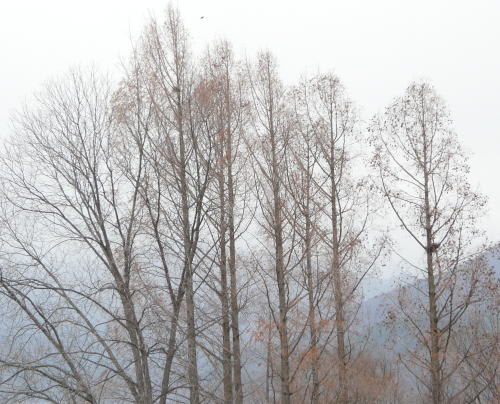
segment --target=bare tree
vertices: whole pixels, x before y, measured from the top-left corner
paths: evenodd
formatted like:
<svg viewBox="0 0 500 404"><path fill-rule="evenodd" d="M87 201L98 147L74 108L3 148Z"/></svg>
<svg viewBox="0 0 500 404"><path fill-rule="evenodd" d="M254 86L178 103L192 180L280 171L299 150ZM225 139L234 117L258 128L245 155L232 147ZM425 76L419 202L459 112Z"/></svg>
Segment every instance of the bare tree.
<svg viewBox="0 0 500 404"><path fill-rule="evenodd" d="M321 219L315 221L316 231L323 245L322 251L328 255L334 298L338 369L338 402L347 403L349 399L348 370L353 358L352 342L348 342L348 334L355 318L356 309L355 298L361 283L382 252L383 238L377 239L376 230L372 225L372 214L377 205L375 198L369 198L369 185L360 174L355 175L354 170L362 167L356 153L361 149L355 145L359 137L356 127L358 121L355 109L338 78L331 74L317 76L310 80L304 82L297 93L301 119L309 130L304 132L303 143L311 142L305 137L312 137L313 147L314 168L310 174L310 182L308 186L312 187L314 208L321 215ZM370 239L367 234L371 231Z"/></svg>
<svg viewBox="0 0 500 404"><path fill-rule="evenodd" d="M212 141L215 129L210 116L213 106L205 84L197 78L188 47L186 31L177 11L169 7L165 24L161 25L154 21L150 24L144 37L140 55L147 79L147 91L153 105L155 120L155 136L151 138L157 153L155 157L163 167L159 167L155 183L166 188L167 196L158 188L156 192L159 197L167 197L169 208L164 215L172 244L171 251L182 267L183 291L186 301L186 326L188 353L188 376L191 402L200 403L200 385L198 373L196 335L194 283L197 256L200 252L199 244L201 231L205 221L204 203L207 187L212 178L211 165L214 157ZM155 210L154 215L159 221L159 214L164 213Z"/></svg>
<svg viewBox="0 0 500 404"><path fill-rule="evenodd" d="M2 159L2 178L4 202L3 220L5 252L0 286L3 294L18 308L27 326L24 342L37 340L45 347L40 354L35 348L29 360L4 359L4 364L15 371L9 377L9 381L15 383L23 377L26 388L16 394L57 402L57 390L92 403L98 402L102 396L147 403L153 402L153 387L151 378L149 341L142 313L149 312L150 306L143 304L137 254L137 242L142 222L139 192L144 166L142 142L138 143L126 171L116 146L119 139L110 110L112 92L106 79L93 72L86 74L75 71L61 84L51 84L37 98L33 107L27 109L18 116L15 133ZM120 387L114 392L108 389L113 383Z"/></svg>
<svg viewBox="0 0 500 404"><path fill-rule="evenodd" d="M378 170L381 189L400 224L425 254L425 264L422 270L426 280L425 289L419 282L412 292L425 299L421 307L427 319L427 326L418 320L418 313L414 310L421 305L414 303L403 310L404 315L417 331L417 338L426 351L425 358L415 352L412 358L413 374L419 366L425 368L429 376L428 380L420 379L428 388L432 402L436 404L447 401L446 384L457 367L450 364L448 349L456 324L476 297L476 286L482 270L465 262L471 255L470 245L478 235L475 225L485 201L483 197L472 190L467 181L468 168L465 156L453 131L449 115L443 102L428 83L413 83L407 89L404 95L396 99L386 110L385 114L374 119L371 125L372 139L375 150L372 164Z"/></svg>
<svg viewBox="0 0 500 404"><path fill-rule="evenodd" d="M251 90L255 116L256 133L249 146L253 156L253 163L255 167L256 187L256 195L262 217L261 226L273 244L273 249L270 253L278 295L278 314L272 310L273 319L278 329L280 345L280 375L281 403L286 404L291 402L291 394L290 347L288 323L289 299L288 274L290 269L287 265L290 261L290 254L286 252L287 246L286 233L293 230L287 224L287 219L284 211L285 197L285 190L283 184L286 168L287 148L290 135L285 102L286 98L285 91L279 79L275 61L269 53L263 53L259 55L256 67L250 72ZM270 303L270 293L266 287L266 295ZM292 251L288 245L288 252Z"/></svg>
<svg viewBox="0 0 500 404"><path fill-rule="evenodd" d="M310 358L310 365L312 376L311 403L320 403L320 384L319 363L321 356L321 347L319 341L319 330L317 309L320 302L320 296L324 293L321 286L325 277L320 275L320 269L317 261L319 246L318 221L320 217L320 209L317 202L318 190L315 186L315 179L317 168L318 150L313 131L303 113L303 94L299 89L295 89L292 94L295 121L294 130L295 134L291 143L291 151L295 168L289 169L286 184L297 208L299 217L296 221L297 232L302 242L303 249L301 263L303 269L304 279L303 286L307 294L307 322L310 334L308 348L304 356Z"/></svg>
<svg viewBox="0 0 500 404"><path fill-rule="evenodd" d="M243 139L248 113L248 104L244 74L243 70L235 60L229 42L223 41L216 44L206 52L204 67L206 80L211 84L212 95L216 105L213 117L216 121L217 133L215 138L216 162L214 169L214 174L217 180L214 184L217 202L211 211L210 218L216 228L216 242L218 253L217 263L220 273L218 294L221 301L221 308L223 340L223 378L225 402L233 402L242 403L243 393L241 371L241 352L239 318L240 309L238 299L238 280L236 254L236 243L238 236L238 227L246 228L244 215L246 200L246 181L243 181L243 167L247 161L241 150L244 145ZM241 203L237 205L236 197L241 198Z"/></svg>

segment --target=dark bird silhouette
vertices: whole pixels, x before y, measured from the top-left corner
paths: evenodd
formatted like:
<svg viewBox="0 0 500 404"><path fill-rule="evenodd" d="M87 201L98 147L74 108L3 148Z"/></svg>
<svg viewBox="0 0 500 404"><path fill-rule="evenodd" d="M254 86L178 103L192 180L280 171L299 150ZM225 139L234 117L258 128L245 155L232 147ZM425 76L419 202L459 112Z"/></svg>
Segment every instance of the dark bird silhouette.
<svg viewBox="0 0 500 404"><path fill-rule="evenodd" d="M200 19L204 19L206 17L202 16L201 15Z"/></svg>

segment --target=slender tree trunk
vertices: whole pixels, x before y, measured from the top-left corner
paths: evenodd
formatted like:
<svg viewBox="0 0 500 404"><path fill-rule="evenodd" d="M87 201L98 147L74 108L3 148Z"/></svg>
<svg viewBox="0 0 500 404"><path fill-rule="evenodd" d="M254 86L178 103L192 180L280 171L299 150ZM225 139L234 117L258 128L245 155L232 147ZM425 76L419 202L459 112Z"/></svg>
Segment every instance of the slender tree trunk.
<svg viewBox="0 0 500 404"><path fill-rule="evenodd" d="M279 327L280 349L280 362L281 366L280 370L281 384L281 402L284 404L290 404L291 397L290 384L289 349L287 317L287 295L285 275L282 217L282 202L280 194L280 180L278 176L278 168L277 155L274 130L271 125L271 138L273 173L273 209L275 248L276 259L275 266L278 290L279 310Z"/></svg>
<svg viewBox="0 0 500 404"><path fill-rule="evenodd" d="M436 291L434 275L433 271L432 242L429 242L429 231L427 231L427 265L428 283L429 305L429 319L431 338L430 355L431 387L433 404L440 404L442 401L442 384L440 374L440 360L439 337L438 323Z"/></svg>
<svg viewBox="0 0 500 404"><path fill-rule="evenodd" d="M332 271L334 287L334 295L336 314L336 328L337 350L338 363L339 367L338 372L339 394L338 402L341 404L347 404L348 400L347 383L347 366L346 361L345 338L344 301L343 303L342 282L339 262L338 233L337 228L336 207L332 208L333 241L334 239ZM333 201L333 206L335 206L335 201Z"/></svg>
<svg viewBox="0 0 500 404"><path fill-rule="evenodd" d="M311 404L319 404L319 390L320 386L319 377L319 359L318 340L316 318L315 302L314 293L315 289L312 265L312 241L313 235L311 219L311 184L312 170L310 162L311 158L310 151L310 146L308 142L306 162L307 168L305 172L306 177L305 192L305 204L303 213L305 220L305 226L304 243L306 262L306 275L307 285L308 307L308 319L310 336L309 351L311 358L312 387L311 394Z"/></svg>
<svg viewBox="0 0 500 404"><path fill-rule="evenodd" d="M196 332L195 325L194 300L193 283L193 277L192 266L187 257L186 268L186 304L187 326L188 359L188 375L190 394L190 402L194 404L199 404L199 382L197 366Z"/></svg>
<svg viewBox="0 0 500 404"><path fill-rule="evenodd" d="M266 403L270 403L270 391L272 374L271 351L272 332L270 327L268 327L268 331L266 349L266 385L265 389L266 399ZM269 318L269 323L271 323L273 319Z"/></svg>
<svg viewBox="0 0 500 404"><path fill-rule="evenodd" d="M222 361L223 359L223 372L224 402L227 404L233 403L231 365L230 323L229 320L229 300L228 291L227 268L226 235L226 214L225 187L224 168L221 168L218 178L220 211L219 235L220 259L219 265L220 271L221 293L220 291L221 306L223 346ZM224 162L224 147L221 147L219 158ZM221 135L221 142L223 142L223 135Z"/></svg>
<svg viewBox="0 0 500 404"><path fill-rule="evenodd" d="M279 300L279 314L280 318L279 327L281 367L281 395L283 404L290 404L291 395L290 386L289 350L288 338L287 315L286 289L284 272L283 251L283 243L281 233L281 225L277 225L278 232L276 242L276 253L277 257L276 267L278 288Z"/></svg>
<svg viewBox="0 0 500 404"><path fill-rule="evenodd" d="M188 187L186 175L186 167L187 163L183 125L183 119L181 98L179 90L177 100L179 140L180 164L180 178L181 194L184 252L184 268L186 276L186 305L187 327L188 361L188 377L190 393L190 400L192 404L199 404L199 381L197 365L196 330L195 327L195 313L194 298L192 258L194 254L192 242L190 235L190 226L188 192Z"/></svg>
<svg viewBox="0 0 500 404"><path fill-rule="evenodd" d="M169 337L168 341L167 350L167 355L164 368L162 382L162 390L161 395L159 399L159 404L166 404L168 392L169 392L170 376L172 365L176 350L176 340L180 308L181 304L177 303L174 307L173 317L170 323Z"/></svg>
<svg viewBox="0 0 500 404"><path fill-rule="evenodd" d="M138 387L138 394L142 402L146 404L152 403L152 397L151 380L149 376L149 369L147 359L147 354L142 336L138 330L140 329L130 296L126 289L127 288L123 282L119 281L118 284L121 284L121 288L120 295L124 311L127 327L128 334L129 334L133 349L133 358L134 356L136 378Z"/></svg>
<svg viewBox="0 0 500 404"><path fill-rule="evenodd" d="M229 261L230 283L231 326L232 336L233 375L234 381L235 404L243 404L243 393L241 371L241 356L240 339L239 316L238 291L237 280L235 235L234 208L235 200L232 167L232 162L228 163L228 214L229 236ZM231 143L231 135L229 135L228 143Z"/></svg>
<svg viewBox="0 0 500 404"><path fill-rule="evenodd" d="M312 356L312 363L311 368L313 384L311 395L311 404L319 404L319 386L318 353L317 343L318 345L317 327L316 323L314 299L314 289L312 267L311 236L311 223L309 209L309 192L308 190L306 214L306 231L305 238L306 260L306 268L307 280L308 296L309 314L308 312L310 335L310 345L309 349Z"/></svg>
<svg viewBox="0 0 500 404"><path fill-rule="evenodd" d="M233 161L234 157L233 144L233 137L231 131L230 106L229 72L226 72L226 109L228 116L227 125L226 148L227 170L227 186L228 204L227 208L228 220L229 242L229 262L230 284L230 305L232 340L233 378L235 398L235 404L243 404L243 394L241 372L241 354L240 341L239 318L238 292L236 262L236 240L234 215L235 199L235 187L233 175Z"/></svg>
<svg viewBox="0 0 500 404"><path fill-rule="evenodd" d="M433 254L434 250L432 234L431 215L431 208L429 198L429 177L427 157L427 141L424 128L424 199L425 203L426 247L427 271L428 293L430 336L431 340L430 349L430 367L432 400L433 404L440 404L442 401L442 383L440 375L439 329L438 328L437 302L433 263Z"/></svg>
<svg viewBox="0 0 500 404"><path fill-rule="evenodd" d="M345 343L345 330L344 307L343 294L342 275L340 266L339 249L339 239L337 199L337 186L335 174L335 155L333 134L331 134L330 145L330 179L331 193L330 197L331 211L332 239L332 272L334 292L334 298L336 314L336 332L337 346L338 368L338 380L339 386L338 403L343 404L347 404L348 400L347 379L347 369Z"/></svg>

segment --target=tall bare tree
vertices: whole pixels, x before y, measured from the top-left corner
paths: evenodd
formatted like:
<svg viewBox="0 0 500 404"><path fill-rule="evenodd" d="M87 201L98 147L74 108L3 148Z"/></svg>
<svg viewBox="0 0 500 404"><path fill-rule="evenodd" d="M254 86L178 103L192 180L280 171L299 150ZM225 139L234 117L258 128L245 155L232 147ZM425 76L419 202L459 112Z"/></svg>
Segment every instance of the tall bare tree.
<svg viewBox="0 0 500 404"><path fill-rule="evenodd" d="M321 347L319 341L318 309L319 297L323 292L321 287L321 277L317 263L320 238L318 232L318 222L321 210L317 201L318 188L314 186L317 168L318 150L314 136L313 129L304 115L303 94L300 87L292 92L291 100L294 106L294 134L291 144L291 151L294 168L290 169L286 183L297 210L299 217L296 222L298 234L302 241L302 264L304 279L303 286L307 294L307 321L310 335L308 347L305 356L309 357L312 377L311 403L320 403L320 384L319 363L321 356Z"/></svg>
<svg viewBox="0 0 500 404"><path fill-rule="evenodd" d="M223 337L223 354L224 394L226 402L243 402L241 370L241 352L239 318L238 281L236 254L236 243L238 236L238 228L243 226L246 197L246 184L242 176L246 158L242 152L244 145L243 139L248 113L248 103L244 73L241 66L235 60L230 44L226 41L220 41L208 50L204 62L205 76L210 83L216 106L215 115L217 134L215 139L216 161L214 169L217 206L211 213L216 229L216 241L218 253L218 264L220 272L220 294ZM237 204L236 197L241 197L241 203Z"/></svg>
<svg viewBox="0 0 500 404"><path fill-rule="evenodd" d="M147 92L152 102L155 119L155 147L159 151L160 161L165 165L156 183L166 183L170 208L168 215L168 227L172 234L171 239L176 245L175 249L185 282L187 350L188 354L188 376L191 402L200 403L200 388L197 359L194 282L197 255L199 251L200 236L204 222L205 213L204 206L205 194L212 175L211 168L213 157L213 133L214 129L210 115L212 111L212 103L205 84L198 79L191 57L187 41L187 33L177 11L170 7L167 12L166 21L163 26L154 21L150 24L145 34L141 51L142 62L147 79ZM158 190L159 196L165 196Z"/></svg>
<svg viewBox="0 0 500 404"><path fill-rule="evenodd" d="M376 229L371 227L373 214L378 202L369 196L369 187L362 175L355 174L355 170L362 167L357 154L361 150L356 145L359 135L357 131L358 120L356 111L344 88L337 77L331 74L317 76L304 82L299 88L297 94L301 120L308 129L304 135L313 139L303 139L306 144L312 141L312 155L315 167L310 174L310 186L314 194L313 203L322 218L316 221L316 232L319 236L329 260L334 299L338 368L338 403L347 403L349 399L349 368L353 353L348 340L348 334L356 313L355 297L363 280L382 252L383 239L378 237Z"/></svg>
<svg viewBox="0 0 500 404"><path fill-rule="evenodd" d="M45 348L31 350L32 359L23 361L7 360L3 363L16 371L10 377L12 383L23 377L27 385L20 395L56 402L58 389L91 403L100 402L100 397L117 398L147 403L153 402L154 389L151 376L149 339L142 313L148 313L151 307L144 303L137 244L142 223L139 190L144 171L144 138L136 140L133 154L126 162L118 144L130 141L120 137L111 114L111 89L106 79L93 72L86 74L74 70L64 81L51 84L36 99L33 106L17 116L15 133L2 160L2 178L4 202L3 218L4 240L7 246L0 285L3 294L20 310L29 330L25 337L41 344ZM115 383L116 391L109 389Z"/></svg>
<svg viewBox="0 0 500 404"><path fill-rule="evenodd" d="M288 115L286 109L286 97L285 90L279 79L276 64L273 57L268 53L261 53L258 58L257 64L250 72L250 82L255 120L256 133L249 146L254 157L252 162L255 166L256 188L256 196L258 200L259 209L262 215L262 227L273 244L273 248L270 252L278 298L278 314L273 313L273 319L278 329L280 345L280 386L281 402L286 404L291 402L291 394L290 347L288 323L289 299L288 275L290 259L290 254L286 251L289 240L285 239L290 228L287 224L287 220L285 212L285 190L283 182L286 171L287 148L290 135ZM268 301L270 296L268 291Z"/></svg>
<svg viewBox="0 0 500 404"><path fill-rule="evenodd" d="M416 287L416 294L426 300L420 304L413 303L403 311L409 322L416 328L418 340L426 350L425 358L415 353L412 359L413 373L421 366L428 372L428 379L420 379L428 389L431 401L436 404L445 402L448 398L446 384L456 369L447 352L456 324L476 297L476 286L482 270L466 262L471 253L471 245L478 235L476 224L485 202L483 197L471 189L467 180L468 168L466 158L454 132L444 103L429 83L419 82L410 85L403 96L398 97L386 110L384 115L374 118L371 127L373 144L375 149L373 163L379 174L380 185L384 195L401 226L424 252L425 262L422 271L426 280L425 288ZM419 321L415 307L421 307L427 319L427 327Z"/></svg>

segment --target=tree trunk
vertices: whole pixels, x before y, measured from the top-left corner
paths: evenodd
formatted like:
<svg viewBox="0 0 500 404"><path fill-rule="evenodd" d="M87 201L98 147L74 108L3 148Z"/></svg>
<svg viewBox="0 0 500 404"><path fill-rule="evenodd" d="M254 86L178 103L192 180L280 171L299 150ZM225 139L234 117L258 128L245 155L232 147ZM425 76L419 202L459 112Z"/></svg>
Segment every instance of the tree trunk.
<svg viewBox="0 0 500 404"><path fill-rule="evenodd" d="M311 368L313 384L311 395L311 404L319 404L319 390L320 384L319 380L318 357L318 346L317 327L315 314L314 295L314 289L312 269L311 235L311 223L309 211L309 194L307 198L306 227L305 241L306 257L306 266L308 294L309 314L308 312L310 335L310 345L309 349L312 356L312 363Z"/></svg>
<svg viewBox="0 0 500 404"><path fill-rule="evenodd" d="M266 382L265 391L266 399L266 403L270 402L271 379L273 377L272 372L271 344L272 342L272 331L270 327L268 327L268 332L266 344ZM272 323L272 318L269 318L269 323Z"/></svg>
<svg viewBox="0 0 500 404"><path fill-rule="evenodd" d="M442 383L440 375L439 329L438 325L437 302L433 263L433 254L434 250L432 233L431 216L432 215L429 197L429 177L427 157L427 141L424 128L424 199L425 203L426 247L427 271L429 314L430 338L431 338L430 353L430 362L431 390L432 400L433 404L440 404L442 401Z"/></svg>
<svg viewBox="0 0 500 404"><path fill-rule="evenodd" d="M282 404L290 404L291 397L290 384L289 351L289 347L287 321L287 294L285 277L282 217L282 202L280 194L280 180L278 174L278 168L277 155L274 130L271 125L271 138L273 173L273 209L275 248L276 259L275 266L276 276L278 289L279 309L279 327L280 349L280 355L281 399ZM272 116L270 120L272 123Z"/></svg>
<svg viewBox="0 0 500 404"><path fill-rule="evenodd" d="M310 335L309 353L311 356L311 369L312 377L311 404L319 404L319 390L320 386L319 375L319 358L318 341L314 295L314 282L312 264L312 238L313 236L311 218L311 183L312 171L310 163L310 147L308 143L307 158L307 169L305 172L306 177L305 194L305 204L303 214L305 218L305 226L304 243L306 262L307 293L308 297L308 319Z"/></svg>
<svg viewBox="0 0 500 404"><path fill-rule="evenodd" d="M243 394L241 372L241 354L240 341L238 293L236 263L236 241L234 215L235 201L235 187L233 175L233 161L234 157L233 144L233 135L231 131L231 118L230 114L231 106L230 93L229 72L226 70L226 102L227 124L226 148L227 170L227 184L228 204L227 208L229 239L229 262L230 284L230 310L231 320L233 372L234 398L236 404L243 404Z"/></svg>
<svg viewBox="0 0 500 404"><path fill-rule="evenodd" d="M186 175L186 167L187 163L186 158L185 143L183 125L182 103L179 90L177 98L179 141L180 163L180 177L183 231L184 263L184 268L186 276L186 305L187 327L188 361L188 376L190 395L190 400L192 404L199 404L199 382L197 366L196 331L195 326L195 315L192 258L194 255L192 240L190 236L190 226L188 192L188 187Z"/></svg>
<svg viewBox="0 0 500 404"><path fill-rule="evenodd" d="M225 212L226 208L225 197L225 187L224 168L222 168L219 173L218 179L220 211L219 233L220 259L219 263L220 273L221 292L220 293L221 307L223 346L222 358L223 368L224 403L229 404L233 402L232 386L231 363L230 329L229 316L229 302L227 278L226 229L226 217ZM224 148L221 146L219 158L224 162Z"/></svg>
<svg viewBox="0 0 500 404"><path fill-rule="evenodd" d="M343 293L342 276L339 257L339 238L337 200L337 187L335 174L335 152L334 145L335 143L332 132L330 140L330 182L331 192L330 196L331 212L332 238L332 270L334 293L334 297L336 316L336 331L337 347L338 369L338 380L339 386L338 403L343 404L347 404L348 400L347 379L347 369L345 343L345 331L344 308ZM333 122L330 126L333 127Z"/></svg>
<svg viewBox="0 0 500 404"><path fill-rule="evenodd" d="M175 303L173 316L170 325L167 353L163 374L161 395L159 398L159 404L166 404L168 392L169 392L170 376L172 365L176 350L176 340L180 307L181 306L180 302L176 304Z"/></svg>
<svg viewBox="0 0 500 404"><path fill-rule="evenodd" d="M235 200L232 167L232 160L228 164L228 215L229 237L229 261L230 283L231 326L232 336L233 375L234 381L235 404L243 404L243 394L241 372L241 354L240 341L239 318L238 292L237 285L236 254L235 237L234 208ZM232 147L231 146L232 141L230 133L227 140L229 150L228 155L231 156Z"/></svg>
<svg viewBox="0 0 500 404"><path fill-rule="evenodd" d="M190 394L190 402L194 404L199 404L199 383L197 367L196 336L194 313L194 295L193 290L192 265L187 261L186 276L186 304L187 326L188 359L188 375Z"/></svg>

